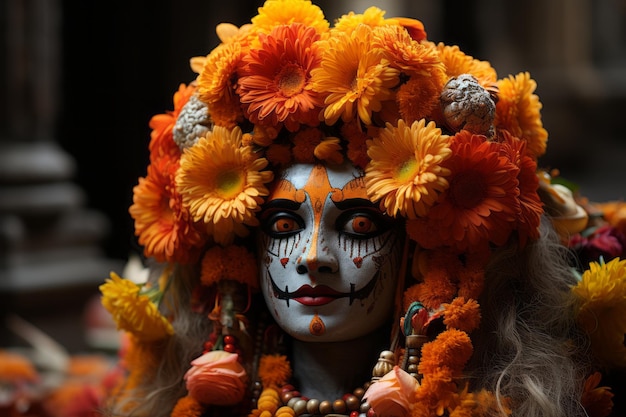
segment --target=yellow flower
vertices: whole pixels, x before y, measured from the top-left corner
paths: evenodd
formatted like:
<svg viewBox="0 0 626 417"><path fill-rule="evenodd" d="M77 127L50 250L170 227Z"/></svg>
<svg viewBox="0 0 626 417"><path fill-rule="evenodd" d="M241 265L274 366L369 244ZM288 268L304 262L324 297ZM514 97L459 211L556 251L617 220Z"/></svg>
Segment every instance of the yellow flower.
<svg viewBox="0 0 626 417"><path fill-rule="evenodd" d="M581 302L577 318L580 325L590 336L594 353L603 363L622 367L626 366L626 347L623 342L626 331L626 261L615 258L607 263L592 262L582 276L580 281L572 290Z"/></svg>
<svg viewBox="0 0 626 417"><path fill-rule="evenodd" d="M524 72L498 81L498 100L496 104L496 115L494 123L497 128L506 129L513 135L527 142L526 153L536 159L545 153L547 145L548 134L542 123L540 111L542 106L538 96L533 94L537 85L528 72Z"/></svg>
<svg viewBox="0 0 626 417"><path fill-rule="evenodd" d="M205 137L200 139L194 146L187 148L181 159L180 167L176 179L177 187L183 198L184 204L189 207L190 214L196 222L202 221L217 242L224 245L232 242L235 234L241 236L246 235L246 229L243 225L255 226L259 224L255 216L268 192L267 188L263 185L273 179L273 173L269 171L261 171L269 162L264 158L255 158L251 146L242 146L242 132L238 126L231 130L217 126Z"/></svg>
<svg viewBox="0 0 626 417"><path fill-rule="evenodd" d="M437 49L440 55L440 59L445 65L448 78L456 77L462 74L470 74L476 78L482 87L489 87L496 83L497 79L497 74L495 70L488 61L482 61L465 54L457 45L451 46L440 43L436 44L428 43Z"/></svg>
<svg viewBox="0 0 626 417"><path fill-rule="evenodd" d="M372 27L361 24L353 31L349 33L338 33L319 46L324 52L322 58L321 67L311 70L313 89L325 96L325 106L323 114L326 124L332 126L340 117L344 122L348 122L357 116L367 125L372 123L371 117L373 112L381 111L383 101L392 99L394 95L391 89L399 83L399 71L391 67L385 51L381 48L371 48Z"/></svg>
<svg viewBox="0 0 626 417"><path fill-rule="evenodd" d="M251 19L252 23L258 30L266 33L272 30L275 26L282 25L288 25L294 23L301 23L307 26L314 27L319 34L323 33L327 31L329 27L329 23L324 17L323 11L318 6L313 4L308 0L267 0L262 7L258 8L258 14Z"/></svg>
<svg viewBox="0 0 626 417"><path fill-rule="evenodd" d="M365 179L368 195L375 202L381 200L381 204L389 215L396 216L398 213L411 219L425 215L440 193L448 187L448 182L445 177L450 173L440 164L452 155L448 135L443 135L433 122L428 123L423 119L409 126L401 119L396 128L390 124L381 132L379 137L373 139L368 146L368 154L371 160L366 169Z"/></svg>
<svg viewBox="0 0 626 417"><path fill-rule="evenodd" d="M147 342L157 341L173 334L174 330L170 323L159 311L157 306L148 295L140 293L141 287L129 280L122 279L114 272L110 272L110 278L99 287L102 294L102 304L112 316L117 325L117 329L128 331L142 341ZM156 290L155 295L161 295Z"/></svg>
<svg viewBox="0 0 626 417"><path fill-rule="evenodd" d="M384 17L386 11L374 6L371 6L365 10L362 14L358 14L352 11L340 17L335 24L333 31L339 31L348 33L352 32L355 28L361 24L367 25L371 27L383 26L389 22Z"/></svg>

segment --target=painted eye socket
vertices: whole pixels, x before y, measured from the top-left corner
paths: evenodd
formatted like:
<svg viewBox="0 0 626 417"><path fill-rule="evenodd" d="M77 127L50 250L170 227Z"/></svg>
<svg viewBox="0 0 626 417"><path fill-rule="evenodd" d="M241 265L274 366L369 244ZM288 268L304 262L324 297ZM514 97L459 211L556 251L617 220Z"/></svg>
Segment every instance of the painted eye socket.
<svg viewBox="0 0 626 417"><path fill-rule="evenodd" d="M262 226L264 231L273 238L283 238L291 236L301 231L304 227L302 219L298 216L294 214L285 212L278 212L271 215L264 220Z"/></svg>
<svg viewBox="0 0 626 417"><path fill-rule="evenodd" d="M362 239L367 239L378 235L384 232L384 226L385 221L380 213L368 212L360 210L358 211L344 213L337 221L338 230L353 238Z"/></svg>

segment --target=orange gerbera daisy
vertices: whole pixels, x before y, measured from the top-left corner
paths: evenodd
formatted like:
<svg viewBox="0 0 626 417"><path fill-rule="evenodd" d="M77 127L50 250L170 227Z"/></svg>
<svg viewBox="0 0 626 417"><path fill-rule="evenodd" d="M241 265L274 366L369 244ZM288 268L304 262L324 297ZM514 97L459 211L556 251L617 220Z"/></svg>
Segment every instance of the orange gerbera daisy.
<svg viewBox="0 0 626 417"><path fill-rule="evenodd" d="M411 237L424 247L451 246L463 251L469 248L479 248L490 242L502 246L508 239L516 224L516 216L519 211L518 167L500 153L500 144L488 141L483 135L474 135L467 131L461 131L454 137L451 145L453 156L444 162L444 167L450 170L449 187L440 197L437 203L432 207L426 218L419 218L415 220L417 224L407 229ZM436 236L426 234L436 232ZM436 241L438 245L433 246Z"/></svg>
<svg viewBox="0 0 626 417"><path fill-rule="evenodd" d="M546 151L548 134L542 123L540 111L542 106L538 96L534 94L537 85L528 72L524 72L498 81L497 86L499 91L496 106L496 114L494 123L497 128L505 129L515 136L528 142L527 149L528 154L535 159L543 155Z"/></svg>
<svg viewBox="0 0 626 417"><path fill-rule="evenodd" d="M496 83L497 79L497 74L495 70L488 61L482 61L465 54L457 45L451 46L442 43L434 44L429 42L430 45L436 48L439 53L440 59L445 66L448 78L456 77L462 74L470 74L476 78L483 87L490 87Z"/></svg>
<svg viewBox="0 0 626 417"><path fill-rule="evenodd" d="M391 67L384 51L380 48L371 48L372 29L366 25L362 24L349 33L338 33L322 44L323 54L321 66L312 70L312 81L314 90L325 95L325 106L323 115L327 125L333 125L340 117L345 123L358 116L366 124L370 125L372 112L380 111L382 107L381 102L393 98L393 93L391 89L399 83L399 71Z"/></svg>
<svg viewBox="0 0 626 417"><path fill-rule="evenodd" d="M133 189L133 203L129 208L129 212L134 221L135 234L138 238L139 244L143 246L145 257L153 257L159 262L175 262L184 263L195 262L199 255L199 249L204 244L205 238L200 232L190 218L188 211L183 205L181 195L177 192L174 178L179 163L162 158L155 161L147 167L147 176L139 179L138 183Z"/></svg>
<svg viewBox="0 0 626 417"><path fill-rule="evenodd" d="M244 118L239 99L235 91L237 75L237 70L245 53L245 48L238 42L230 42L216 46L206 58L203 69L197 77L198 91L198 96L200 100L207 104L212 121L217 125L232 128Z"/></svg>
<svg viewBox="0 0 626 417"><path fill-rule="evenodd" d="M313 27L317 32L321 34L327 31L329 27L329 23L325 18L322 9L308 0L266 0L263 6L258 9L258 14L251 19L252 23L257 30L268 33L275 27L281 25L289 25L293 23L300 23L306 26Z"/></svg>
<svg viewBox="0 0 626 417"><path fill-rule="evenodd" d="M170 155L177 159L180 157L180 150L173 139L173 130L177 118L183 107L189 100L196 90L196 84L185 85L181 83L178 90L173 97L174 110L162 114L158 114L152 117L149 123L151 130L151 138L149 146L151 162L164 155Z"/></svg>
<svg viewBox="0 0 626 417"><path fill-rule="evenodd" d="M252 49L244 59L244 65L241 69L237 91L249 119L254 123L265 124L275 126L279 123L284 123L286 128L291 131L297 130L301 124L313 126L319 124L318 114L323 104L322 96L312 90L309 83L311 70L319 66L321 59L316 42L320 38L314 28L295 23L276 27L269 35L260 35L260 49Z"/></svg>
<svg viewBox="0 0 626 417"><path fill-rule="evenodd" d="M423 119L409 126L402 119L396 128L390 124L380 132L380 136L372 140L368 145L368 156L372 159L366 168L365 181L368 195L374 202L378 201L388 214L392 216L399 214L410 219L425 215L440 193L447 188L448 182L445 177L451 172L442 166L443 162L451 156L452 152L449 145L449 137L442 134L433 121L428 123Z"/></svg>
<svg viewBox="0 0 626 417"><path fill-rule="evenodd" d="M183 196L183 201L195 221L203 222L216 241L221 244L231 244L234 234L245 235L246 229L243 225L257 226L258 222L255 216L268 192L264 184L273 179L273 173L269 171L260 171L267 166L268 162L265 158L255 158L250 146L241 146L242 134L240 127L235 127L232 131L217 125L212 131L183 153L180 166L176 178L176 183L179 191Z"/></svg>
<svg viewBox="0 0 626 417"><path fill-rule="evenodd" d="M541 216L543 213L543 204L537 192L539 185L539 179L537 175L537 165L536 160L525 154L525 150L527 143L513 136L507 131L499 131L499 137L503 142L502 148L503 154L507 154L508 158L519 168L518 180L520 193L519 197L520 205L520 212L518 216L517 227L521 245L524 246L528 238L534 240L539 237L539 228Z"/></svg>

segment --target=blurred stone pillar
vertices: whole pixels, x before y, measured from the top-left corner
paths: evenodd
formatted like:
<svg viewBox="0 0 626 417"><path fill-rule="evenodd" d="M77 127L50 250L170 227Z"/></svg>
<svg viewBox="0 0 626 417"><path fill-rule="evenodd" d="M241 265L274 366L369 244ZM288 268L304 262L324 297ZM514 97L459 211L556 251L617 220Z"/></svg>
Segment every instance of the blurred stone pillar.
<svg viewBox="0 0 626 417"><path fill-rule="evenodd" d="M120 270L119 261L108 260L99 246L109 226L106 218L98 212L86 209L85 193L71 181L76 169L73 159L56 144L54 134L60 90L60 29L62 13L58 0L0 0L0 60L3 64L0 76L0 348L25 342L7 328L7 319L15 314L29 321L72 350L81 350L84 346L82 314L87 299L97 293L97 288L113 269Z"/></svg>

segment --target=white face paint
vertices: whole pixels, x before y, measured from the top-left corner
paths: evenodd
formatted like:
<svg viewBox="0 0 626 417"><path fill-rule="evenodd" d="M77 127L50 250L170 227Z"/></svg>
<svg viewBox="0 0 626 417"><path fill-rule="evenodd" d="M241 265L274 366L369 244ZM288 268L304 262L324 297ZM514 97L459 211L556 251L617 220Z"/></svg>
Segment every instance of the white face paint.
<svg viewBox="0 0 626 417"><path fill-rule="evenodd" d="M287 169L272 191L260 217L262 226L258 248L261 265L261 286L264 297L271 313L279 325L291 336L302 341L343 341L366 335L387 322L392 311L401 256L399 233L392 219L385 215L367 199L361 171L349 164L336 169L320 165L298 164Z"/></svg>

